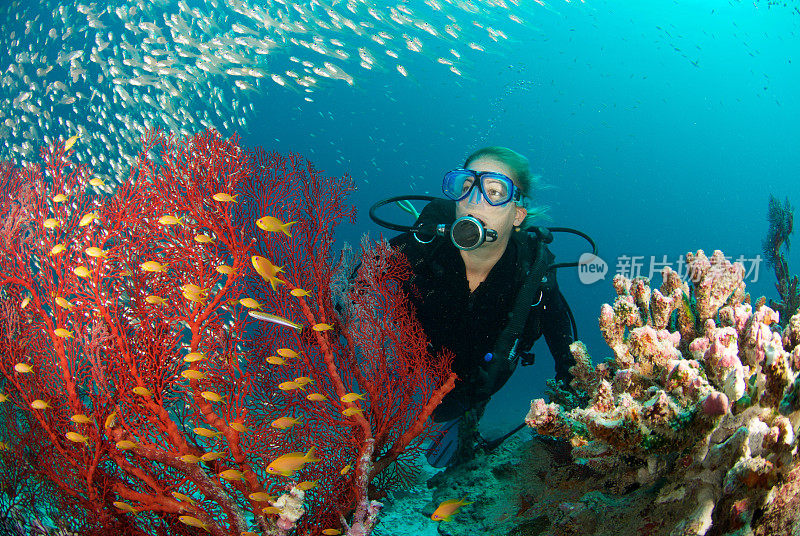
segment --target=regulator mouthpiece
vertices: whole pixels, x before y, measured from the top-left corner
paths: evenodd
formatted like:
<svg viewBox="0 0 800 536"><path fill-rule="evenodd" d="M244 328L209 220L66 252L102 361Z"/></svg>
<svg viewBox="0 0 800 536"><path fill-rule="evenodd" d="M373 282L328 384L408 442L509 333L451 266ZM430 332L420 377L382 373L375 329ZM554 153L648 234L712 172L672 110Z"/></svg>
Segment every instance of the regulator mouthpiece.
<svg viewBox="0 0 800 536"><path fill-rule="evenodd" d="M456 219L450 227L450 238L452 242L457 248L467 251L473 250L479 247L486 241L492 242L497 239L497 231L485 228L482 221L470 215Z"/></svg>

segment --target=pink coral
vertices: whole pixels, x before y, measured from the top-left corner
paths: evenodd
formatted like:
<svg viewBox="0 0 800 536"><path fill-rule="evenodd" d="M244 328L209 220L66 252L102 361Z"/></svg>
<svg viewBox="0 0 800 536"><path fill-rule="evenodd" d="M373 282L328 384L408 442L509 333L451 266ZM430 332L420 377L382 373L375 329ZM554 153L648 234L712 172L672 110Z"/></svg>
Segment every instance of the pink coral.
<svg viewBox="0 0 800 536"><path fill-rule="evenodd" d="M631 477L630 462L637 457L642 465L635 474L640 483L662 476L670 483L656 501L670 504L679 497L688 505L698 505L673 523L674 534L704 535L716 521L731 522L731 516L716 516L715 508L743 514L761 506L770 491L796 463L796 423L800 421L797 398L800 385L800 314L790 320L783 333L772 330L778 319L777 313L761 303L754 309L745 300L742 265L731 263L717 250L709 259L702 251L687 255L691 286L682 281L675 271L664 269L661 290L650 291L644 279L615 278L614 287L618 295L613 304L601 308L600 328L615 358L593 368L585 347L577 341L573 346L578 361L572 386L587 390L589 405L567 411L533 400L540 418L526 421L541 433L546 433L539 423L560 434L572 434L573 455L595 469L616 473L616 481ZM675 463L665 463L661 454L682 453Z"/></svg>
<svg viewBox="0 0 800 536"><path fill-rule="evenodd" d="M710 394L703 400L702 405L703 412L707 415L712 416L716 416L723 415L729 411L729 402L727 397L724 393L714 392Z"/></svg>

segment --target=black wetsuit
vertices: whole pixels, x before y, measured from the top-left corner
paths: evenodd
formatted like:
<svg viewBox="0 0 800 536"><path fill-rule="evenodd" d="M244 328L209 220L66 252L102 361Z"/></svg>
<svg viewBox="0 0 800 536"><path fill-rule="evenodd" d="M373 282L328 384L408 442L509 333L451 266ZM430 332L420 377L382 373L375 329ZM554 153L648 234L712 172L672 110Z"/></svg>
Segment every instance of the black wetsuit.
<svg viewBox="0 0 800 536"><path fill-rule="evenodd" d="M392 245L402 251L410 261L414 274L406 289L434 352L447 348L454 352L453 370L461 379L432 416L436 422L446 421L460 416L467 410L483 403L507 381L513 371L513 366L493 385L486 385L486 376L480 374L481 364L485 364L484 356L493 350L495 343L508 321L524 276L518 268L516 240L509 240L508 247L484 280L474 291L470 292L465 266L459 251L448 238L438 238L428 245L421 245L407 232L391 240ZM573 341L571 324L566 303L556 284L554 269L545 274L549 284L541 286L541 301L531 309L518 348L527 351L542 334L555 360L556 380L570 382L569 368L575 363L568 347ZM519 239L527 239L527 233L519 233ZM536 243L532 237L529 243Z"/></svg>

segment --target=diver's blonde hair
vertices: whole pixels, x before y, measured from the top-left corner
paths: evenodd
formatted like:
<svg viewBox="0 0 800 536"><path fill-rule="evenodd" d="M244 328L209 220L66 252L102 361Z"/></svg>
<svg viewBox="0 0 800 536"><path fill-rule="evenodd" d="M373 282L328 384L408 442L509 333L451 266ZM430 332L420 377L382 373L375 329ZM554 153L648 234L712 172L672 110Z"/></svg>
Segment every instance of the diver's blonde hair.
<svg viewBox="0 0 800 536"><path fill-rule="evenodd" d="M533 205L533 193L544 188L541 175L533 175L530 171L529 160L523 155L509 148L500 146L489 146L477 150L467 157L463 167L467 169L473 161L485 157L499 161L511 169L513 173L512 179L516 181L523 195L522 204L527 210L527 216L520 225L521 229L526 229L532 225L537 218L547 218L548 206Z"/></svg>

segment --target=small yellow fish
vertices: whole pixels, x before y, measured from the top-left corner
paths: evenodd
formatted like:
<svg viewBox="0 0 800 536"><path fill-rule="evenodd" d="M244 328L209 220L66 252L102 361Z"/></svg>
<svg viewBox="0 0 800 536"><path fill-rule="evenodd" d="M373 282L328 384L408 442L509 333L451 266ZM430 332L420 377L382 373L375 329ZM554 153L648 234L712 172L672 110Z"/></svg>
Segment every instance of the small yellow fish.
<svg viewBox="0 0 800 536"><path fill-rule="evenodd" d="M289 428L297 424L301 424L301 421L291 417L284 416L272 421L271 426L274 428L284 430Z"/></svg>
<svg viewBox="0 0 800 536"><path fill-rule="evenodd" d="M229 425L230 428L240 433L249 433L250 431L243 423L239 422L231 422Z"/></svg>
<svg viewBox="0 0 800 536"><path fill-rule="evenodd" d="M342 411L342 414L347 417L354 416L352 415L363 413L363 410L359 408L353 407L349 407Z"/></svg>
<svg viewBox="0 0 800 536"><path fill-rule="evenodd" d="M244 531L240 533L240 536L260 536L256 533L251 531Z"/></svg>
<svg viewBox="0 0 800 536"><path fill-rule="evenodd" d="M58 194L52 198L52 201L56 203L61 203L65 202L68 198L65 194L61 193L62 194Z"/></svg>
<svg viewBox="0 0 800 536"><path fill-rule="evenodd" d="M151 397L153 396L152 392L148 389L144 387L140 386L137 386L132 389L133 393L143 397Z"/></svg>
<svg viewBox="0 0 800 536"><path fill-rule="evenodd" d="M281 390L288 391L298 389L304 390L303 386L302 386L297 383L293 381L287 381L279 384L278 387Z"/></svg>
<svg viewBox="0 0 800 536"><path fill-rule="evenodd" d="M109 429L107 428L111 428L115 425L117 413L115 412L111 412L107 417L105 420L104 424L104 428Z"/></svg>
<svg viewBox="0 0 800 536"><path fill-rule="evenodd" d="M214 242L214 238L205 234L200 233L202 234L199 234L195 235L194 240L198 243L205 244Z"/></svg>
<svg viewBox="0 0 800 536"><path fill-rule="evenodd" d="M72 338L73 336L73 332L68 330L64 328L58 328L54 330L54 335L61 338Z"/></svg>
<svg viewBox="0 0 800 536"><path fill-rule="evenodd" d="M268 465L267 470L269 473L278 474L285 476L290 476L295 472L303 468L304 464L321 461L314 456L315 447L312 446L307 453L295 452L285 454L274 460Z"/></svg>
<svg viewBox="0 0 800 536"><path fill-rule="evenodd" d="M308 395L307 394L306 398L311 401L323 401L327 399L327 397L326 396L319 393L312 393Z"/></svg>
<svg viewBox="0 0 800 536"><path fill-rule="evenodd" d="M72 148L75 143L76 143L80 136L80 133L74 135L67 139L64 146L64 150L65 152Z"/></svg>
<svg viewBox="0 0 800 536"><path fill-rule="evenodd" d="M49 252L49 255L52 256L57 255L66 251L66 248L64 244L60 243L55 245L54 245Z"/></svg>
<svg viewBox="0 0 800 536"><path fill-rule="evenodd" d="M341 401L347 403L351 403L357 400L363 400L365 396L364 394L350 393L349 393L339 398Z"/></svg>
<svg viewBox="0 0 800 536"><path fill-rule="evenodd" d="M203 352L191 352L183 358L185 362L192 363L201 361L207 358Z"/></svg>
<svg viewBox="0 0 800 536"><path fill-rule="evenodd" d="M116 447L121 450L130 450L136 448L137 444L135 442L128 440L122 440L117 442L116 443Z"/></svg>
<svg viewBox="0 0 800 536"><path fill-rule="evenodd" d="M202 393L201 391L201 396L205 399L211 402L221 402L225 399L216 393L211 391L203 391Z"/></svg>
<svg viewBox="0 0 800 536"><path fill-rule="evenodd" d="M303 289L297 288L290 290L290 295L297 297L307 297L311 295L311 293Z"/></svg>
<svg viewBox="0 0 800 536"><path fill-rule="evenodd" d="M296 351L286 348L281 348L276 350L276 353L280 356L287 359L296 358L300 355Z"/></svg>
<svg viewBox="0 0 800 536"><path fill-rule="evenodd" d="M285 223L274 217L270 216L266 216L257 220L257 226L267 232L283 232L287 237L291 237L289 229L296 221Z"/></svg>
<svg viewBox="0 0 800 536"><path fill-rule="evenodd" d="M112 504L119 509L125 512L132 513L132 514L136 514L139 512L134 507L127 503L120 501L114 501Z"/></svg>
<svg viewBox="0 0 800 536"><path fill-rule="evenodd" d="M43 227L46 229L52 229L56 228L60 226L60 222L56 219L50 218L43 220Z"/></svg>
<svg viewBox="0 0 800 536"><path fill-rule="evenodd" d="M88 444L88 436L83 435L72 431L68 431L65 435L67 439L73 442L79 443L80 442Z"/></svg>
<svg viewBox="0 0 800 536"><path fill-rule="evenodd" d="M44 401L40 399L36 399L31 402L31 406L33 409L40 410L50 409L51 407L48 402Z"/></svg>
<svg viewBox="0 0 800 536"><path fill-rule="evenodd" d="M275 265L265 257L261 256L252 256L251 260L253 267L261 277L267 280L269 276L273 276L283 272L283 268Z"/></svg>
<svg viewBox="0 0 800 536"><path fill-rule="evenodd" d="M194 284L185 284L180 287L183 293L200 294L207 294L209 289L204 289Z"/></svg>
<svg viewBox="0 0 800 536"><path fill-rule="evenodd" d="M64 298L60 296L59 296L55 298L55 303L62 308L69 310L74 307L74 304L73 304Z"/></svg>
<svg viewBox="0 0 800 536"><path fill-rule="evenodd" d="M20 308L23 309L25 309L29 304L31 300L31 296L26 296L22 301L20 304Z"/></svg>
<svg viewBox="0 0 800 536"><path fill-rule="evenodd" d="M313 331L321 332L333 329L333 326L329 324L325 323L317 323L312 326Z"/></svg>
<svg viewBox="0 0 800 536"><path fill-rule="evenodd" d="M86 424L92 422L90 418L87 415L83 414L76 414L71 417L70 420L76 423L81 424Z"/></svg>
<svg viewBox="0 0 800 536"><path fill-rule="evenodd" d="M465 497L460 500L454 500L454 499L443 501L432 514L431 519L435 521L449 521L451 516L455 514L461 507L473 503L471 502L465 502Z"/></svg>
<svg viewBox="0 0 800 536"><path fill-rule="evenodd" d="M275 365L283 365L285 364L285 360L281 357L277 356L268 356L266 359L268 363Z"/></svg>
<svg viewBox="0 0 800 536"><path fill-rule="evenodd" d="M333 528L327 528L322 531L322 535L329 536L337 536L342 534L341 530Z"/></svg>
<svg viewBox="0 0 800 536"><path fill-rule="evenodd" d="M262 509L263 514L271 515L278 515L282 513L282 511L277 507L273 506L269 506Z"/></svg>
<svg viewBox="0 0 800 536"><path fill-rule="evenodd" d="M81 266L76 267L73 271L73 273L79 277L84 278L88 278L91 274L89 270L86 266L81 265Z"/></svg>
<svg viewBox="0 0 800 536"><path fill-rule="evenodd" d="M195 292L191 292L183 291L182 294L184 298L190 301L198 303L204 303L208 298L207 294Z"/></svg>
<svg viewBox="0 0 800 536"><path fill-rule="evenodd" d="M318 481L304 481L299 483L296 487L303 491L308 491L308 490L316 488L317 486Z"/></svg>
<svg viewBox="0 0 800 536"><path fill-rule="evenodd" d="M204 378L206 374L201 371L196 370L192 369L189 369L182 372L181 375L185 378L191 380L199 380Z"/></svg>
<svg viewBox="0 0 800 536"><path fill-rule="evenodd" d="M196 528L200 528L206 531L206 532L210 532L208 525L204 523L196 517L185 515L181 515L178 519L183 523Z"/></svg>
<svg viewBox="0 0 800 536"><path fill-rule="evenodd" d="M308 377L299 377L294 379L294 380L298 385L303 386L304 386L310 383L314 383L314 380Z"/></svg>
<svg viewBox="0 0 800 536"><path fill-rule="evenodd" d="M84 250L87 255L94 258L108 258L108 250L103 250L97 247L89 247Z"/></svg>
<svg viewBox="0 0 800 536"><path fill-rule="evenodd" d="M0 451L10 450L10 446L4 442L2 441L0 441Z"/></svg>
<svg viewBox="0 0 800 536"><path fill-rule="evenodd" d="M254 501L263 502L274 501L275 497L263 491L260 491L249 494L249 498Z"/></svg>
<svg viewBox="0 0 800 536"><path fill-rule="evenodd" d="M281 267L272 264L269 260L264 257L258 256L253 256L251 259L253 266L258 274L265 280L269 282L273 290L276 290L278 286L286 283L277 277L278 273L283 271Z"/></svg>
<svg viewBox="0 0 800 536"><path fill-rule="evenodd" d="M232 196L223 192L219 192L213 195L213 199L219 202L236 202L236 198L238 194Z"/></svg>
<svg viewBox="0 0 800 536"><path fill-rule="evenodd" d="M194 428L194 432L202 437L210 438L215 437L221 436L223 434L218 431L214 431L206 428L200 427L196 427L198 428Z"/></svg>
<svg viewBox="0 0 800 536"><path fill-rule="evenodd" d="M173 497L178 501L187 502L193 505L197 504L196 500L195 500L187 495L184 494L179 492L172 492Z"/></svg>
<svg viewBox="0 0 800 536"><path fill-rule="evenodd" d="M254 311L249 311L249 315L257 319L278 324L286 327L290 327L299 330L297 331L302 331L303 325L291 321L283 317L262 312L263 311Z"/></svg>
<svg viewBox="0 0 800 536"><path fill-rule="evenodd" d="M89 225L94 222L98 218L98 214L95 212L89 212L82 216L79 222L79 226L82 227Z"/></svg>
<svg viewBox="0 0 800 536"><path fill-rule="evenodd" d="M31 373L33 370L31 366L29 364L25 363L17 363L14 367L15 371L19 373Z"/></svg>
<svg viewBox="0 0 800 536"><path fill-rule="evenodd" d="M225 452L219 452L214 451L208 452L200 456L200 460L207 462L214 461L219 459L225 456Z"/></svg>
<svg viewBox="0 0 800 536"><path fill-rule="evenodd" d="M247 297L245 298L239 299L239 303L249 309L259 309L262 307L261 306L256 300L252 298Z"/></svg>
<svg viewBox="0 0 800 536"><path fill-rule="evenodd" d="M166 226L180 224L182 225L184 220L185 216L181 216L180 219L173 215L165 215L158 219L158 223Z"/></svg>
<svg viewBox="0 0 800 536"><path fill-rule="evenodd" d="M222 274L226 275L230 275L235 272L234 271L233 267L223 264L221 265L216 267L216 271Z"/></svg>
<svg viewBox="0 0 800 536"><path fill-rule="evenodd" d="M165 306L166 304L167 306L167 300L164 298L160 296L154 295L150 295L145 298L145 300L148 304Z"/></svg>
<svg viewBox="0 0 800 536"><path fill-rule="evenodd" d="M2 403L8 401L8 397L3 393L0 393L0 403Z"/></svg>
<svg viewBox="0 0 800 536"><path fill-rule="evenodd" d="M105 185L105 183L103 179L99 177L95 177L91 179L90 178L89 183L90 185L96 187L101 187Z"/></svg>
<svg viewBox="0 0 800 536"><path fill-rule="evenodd" d="M179 459L185 463L194 464L201 462L201 458L195 455L189 454L185 454L187 455L183 455L178 458Z"/></svg>
<svg viewBox="0 0 800 536"><path fill-rule="evenodd" d="M168 269L167 263L163 264L156 261L151 260L140 264L141 271L150 272L166 272Z"/></svg>
<svg viewBox="0 0 800 536"><path fill-rule="evenodd" d="M245 479L244 475L241 471L234 469L228 469L217 474L222 478L228 480L243 480Z"/></svg>
<svg viewBox="0 0 800 536"><path fill-rule="evenodd" d="M352 466L350 464L346 464L340 471L341 476L342 475L346 475L351 470Z"/></svg>

